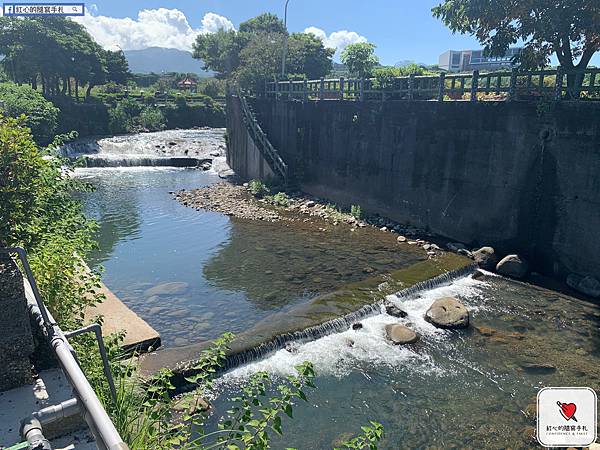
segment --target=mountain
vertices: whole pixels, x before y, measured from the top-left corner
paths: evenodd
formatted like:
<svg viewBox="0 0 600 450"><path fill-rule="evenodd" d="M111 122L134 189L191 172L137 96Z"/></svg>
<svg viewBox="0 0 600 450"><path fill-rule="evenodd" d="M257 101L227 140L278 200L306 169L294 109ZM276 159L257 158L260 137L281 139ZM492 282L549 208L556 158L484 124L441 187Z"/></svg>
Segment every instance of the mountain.
<svg viewBox="0 0 600 450"><path fill-rule="evenodd" d="M171 48L149 47L149 48L138 50L128 50L124 52L129 64L130 71L133 73L158 73L165 72L196 73L202 77L208 77L213 76L212 72L203 70L203 62L193 58L191 52Z"/></svg>

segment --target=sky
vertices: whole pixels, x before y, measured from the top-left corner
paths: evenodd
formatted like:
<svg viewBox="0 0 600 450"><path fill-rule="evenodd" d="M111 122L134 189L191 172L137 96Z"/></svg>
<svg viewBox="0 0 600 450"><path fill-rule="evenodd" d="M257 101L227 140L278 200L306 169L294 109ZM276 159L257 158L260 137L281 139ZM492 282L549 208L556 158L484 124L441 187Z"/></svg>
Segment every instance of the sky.
<svg viewBox="0 0 600 450"><path fill-rule="evenodd" d="M439 55L449 49L467 49L479 47L476 40L469 36L453 35L439 20L432 17L431 8L440 2L429 0L343 0L289 0L288 13L288 29L292 32L310 31L323 39L326 45L338 49L335 59L339 61L339 54L345 45L356 42L371 42L377 46L376 52L382 64L392 65L400 61L408 60L430 64L437 63ZM144 48L150 46L172 47L189 50L198 32L211 32L220 27L237 29L240 23L263 12L271 12L283 17L285 0L98 0L86 3L88 16L76 19L85 26L99 43L107 48L118 46L124 50Z"/></svg>

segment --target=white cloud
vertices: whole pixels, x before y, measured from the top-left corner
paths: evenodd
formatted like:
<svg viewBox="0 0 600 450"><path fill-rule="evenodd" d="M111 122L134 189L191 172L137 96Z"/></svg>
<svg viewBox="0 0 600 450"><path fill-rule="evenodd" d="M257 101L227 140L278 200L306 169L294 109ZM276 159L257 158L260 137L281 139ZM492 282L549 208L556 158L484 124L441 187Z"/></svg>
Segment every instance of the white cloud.
<svg viewBox="0 0 600 450"><path fill-rule="evenodd" d="M351 44L358 43L367 42L367 38L355 32L346 30L335 31L328 35L325 31L319 28L310 26L312 27L305 28L304 33L309 33L313 34L318 38L323 41L325 47L336 49L336 55L338 56L344 48Z"/></svg>
<svg viewBox="0 0 600 450"><path fill-rule="evenodd" d="M141 49L154 46L190 50L197 35L201 33L212 33L222 28L228 30L234 29L233 23L227 18L211 12L205 14L202 20L202 26L197 29L191 27L184 13L177 9L157 8L159 9L147 9L139 11L137 19L127 18L117 18L105 16L87 14L82 17L77 17L73 19L83 25L99 44L105 48L121 48L125 50Z"/></svg>

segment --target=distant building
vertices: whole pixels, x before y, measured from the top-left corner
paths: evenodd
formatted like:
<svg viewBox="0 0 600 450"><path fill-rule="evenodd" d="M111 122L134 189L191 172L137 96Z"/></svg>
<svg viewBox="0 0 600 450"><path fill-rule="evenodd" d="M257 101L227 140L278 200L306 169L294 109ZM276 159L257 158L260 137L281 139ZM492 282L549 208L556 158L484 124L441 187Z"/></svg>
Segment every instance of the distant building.
<svg viewBox="0 0 600 450"><path fill-rule="evenodd" d="M186 78L178 82L177 85L180 90L184 90L188 91L192 93L196 92L197 86L197 81L194 79L190 77L186 77Z"/></svg>
<svg viewBox="0 0 600 450"><path fill-rule="evenodd" d="M522 48L518 47L509 48L505 55L498 57L489 57L484 55L484 50L463 50L461 51L449 50L440 55L439 60L439 65L440 69L450 72L458 72L478 70L494 70L506 68L511 68L514 64L512 61L513 57L517 55L521 52Z"/></svg>

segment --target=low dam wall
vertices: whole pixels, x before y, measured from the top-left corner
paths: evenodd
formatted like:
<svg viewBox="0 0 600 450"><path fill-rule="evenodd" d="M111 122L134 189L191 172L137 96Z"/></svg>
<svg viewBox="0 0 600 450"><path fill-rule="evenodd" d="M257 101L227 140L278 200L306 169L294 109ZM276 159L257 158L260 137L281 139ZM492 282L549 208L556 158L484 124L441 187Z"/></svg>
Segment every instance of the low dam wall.
<svg viewBox="0 0 600 450"><path fill-rule="evenodd" d="M569 273L600 275L600 122L600 104L593 102L430 102L278 101L271 99L255 99L251 103L262 128L289 168L290 175L305 192L329 199L343 205L359 204L363 209L472 245L491 244L501 252L519 252L532 262L535 270L560 276ZM229 154L233 169L244 176L249 168L242 156L246 142L240 117L228 110Z"/></svg>

